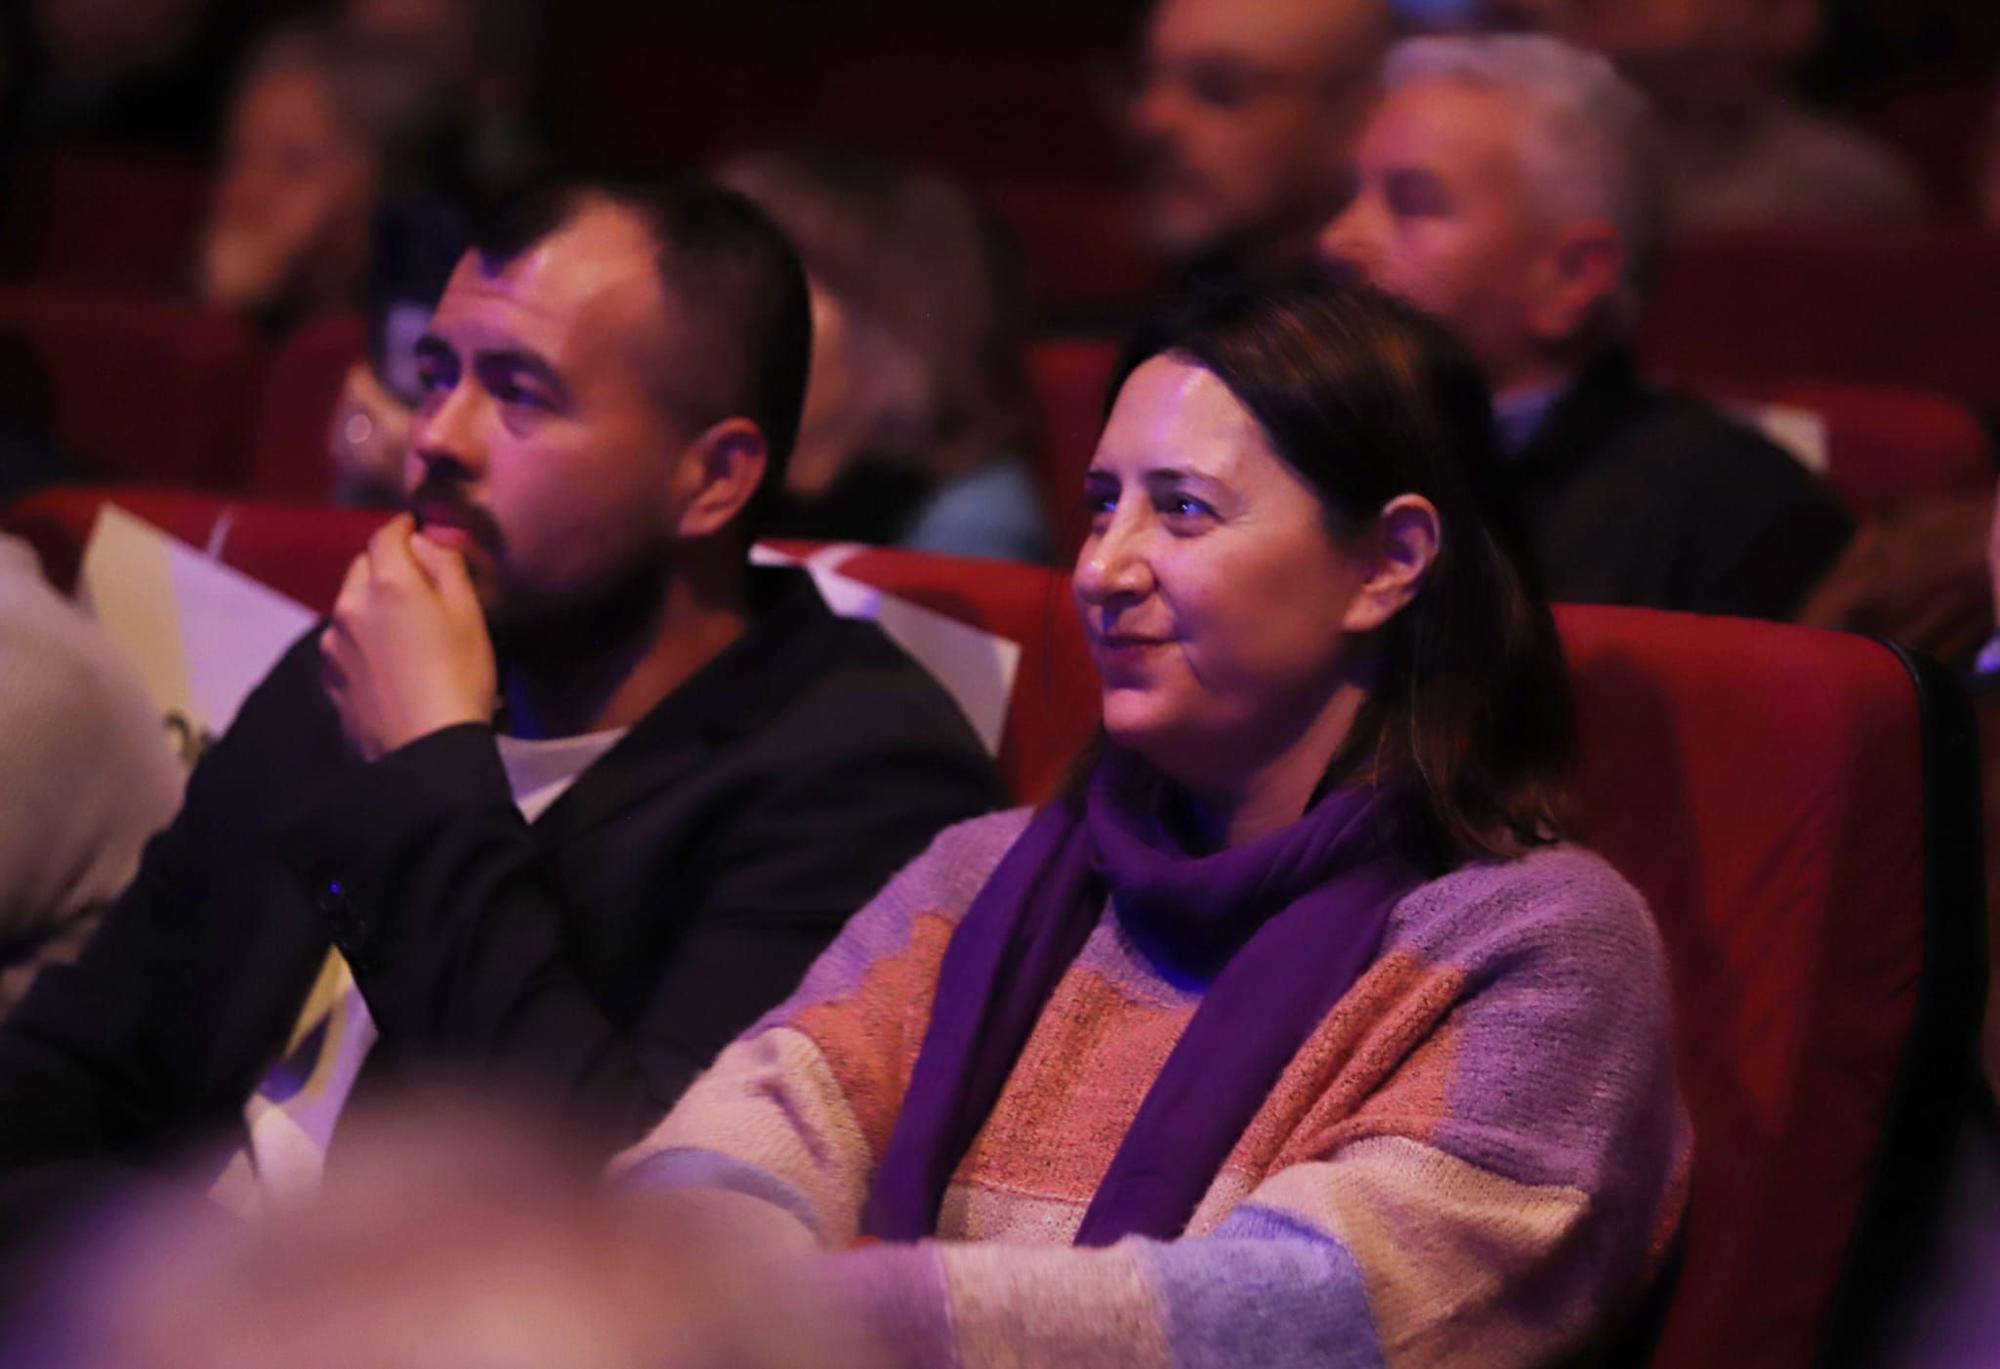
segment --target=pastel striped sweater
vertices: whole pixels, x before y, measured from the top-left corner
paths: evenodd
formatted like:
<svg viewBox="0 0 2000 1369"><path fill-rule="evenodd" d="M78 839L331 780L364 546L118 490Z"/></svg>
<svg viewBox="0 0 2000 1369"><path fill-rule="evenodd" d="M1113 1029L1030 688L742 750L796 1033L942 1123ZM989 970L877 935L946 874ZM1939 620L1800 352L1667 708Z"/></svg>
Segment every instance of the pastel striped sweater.
<svg viewBox="0 0 2000 1369"><path fill-rule="evenodd" d="M1392 913L1381 956L1310 1036L1228 1158L1181 1238L1079 1250L1068 1244L1144 1094L1200 1000L1201 987L1168 982L1138 951L1108 909L1056 991L945 1197L935 1242L869 1246L811 1260L797 1272L869 1339L868 1362L922 1366L1539 1364L1617 1321L1657 1266L1680 1216L1691 1141L1674 1079L1662 950L1641 898L1597 856L1561 846L1511 862L1471 865L1411 892ZM851 922L790 999L728 1048L659 1126L613 1166L631 1188L720 1188L761 1201L825 1250L851 1243L873 1164L888 1140L925 1030L942 954L955 925L1029 816L1018 809L950 828Z"/></svg>

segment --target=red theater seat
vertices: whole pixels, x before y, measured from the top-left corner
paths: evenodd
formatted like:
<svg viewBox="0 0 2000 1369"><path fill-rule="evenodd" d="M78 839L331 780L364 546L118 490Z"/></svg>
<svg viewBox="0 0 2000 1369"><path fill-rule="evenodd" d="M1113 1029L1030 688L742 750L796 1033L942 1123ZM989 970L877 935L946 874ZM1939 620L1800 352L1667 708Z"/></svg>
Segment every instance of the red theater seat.
<svg viewBox="0 0 2000 1369"><path fill-rule="evenodd" d="M313 502L331 498L334 482L325 442L330 417L348 368L367 354L366 324L363 318L343 316L303 325L281 343L263 368L242 487L244 493L260 497Z"/></svg>
<svg viewBox="0 0 2000 1369"><path fill-rule="evenodd" d="M1017 237L1023 249L1030 299L1044 314L1067 320L1097 321L1109 315L1122 318L1142 306L1158 285L1158 274L1140 239L1129 196L1118 188L1100 185L1000 180L982 187L984 196Z"/></svg>
<svg viewBox="0 0 2000 1369"><path fill-rule="evenodd" d="M107 476L152 484L228 488L240 474L248 412L260 359L258 340L239 319L161 298L121 291L55 287L24 287L0 292L0 404L8 414L49 433L59 444Z"/></svg>
<svg viewBox="0 0 2000 1369"><path fill-rule="evenodd" d="M1885 383L1942 391L1994 409L2000 404L2000 234L1971 230L1772 229L1698 235L1676 245L1669 255L1640 342L1648 368L1696 388L1724 392L1760 381L1806 379Z"/></svg>
<svg viewBox="0 0 2000 1369"><path fill-rule="evenodd" d="M0 526L34 544L50 580L66 592L74 587L79 562L102 506L109 502L191 545L211 550L220 560L318 612L329 610L349 563L387 516L380 511L308 506L185 491L111 487L64 487L39 492L10 505L0 517Z"/></svg>
<svg viewBox="0 0 2000 1369"><path fill-rule="evenodd" d="M1827 465L1825 477L1858 520L1881 518L1913 503L1990 494L1996 476L1991 441L1977 413L1964 403L1943 394L1902 387L1803 381L1765 385L1757 392L1756 402L1808 411L1824 424Z"/></svg>
<svg viewBox="0 0 2000 1369"><path fill-rule="evenodd" d="M869 549L840 563L844 575L1017 643L1022 650L997 761L1014 794L1039 801L1055 791L1072 758L1096 730L1098 703L1096 681L1070 595L1068 576L1039 567L991 561L944 557L889 549Z"/></svg>
<svg viewBox="0 0 2000 1369"><path fill-rule="evenodd" d="M1611 859L1648 897L1666 940L1675 981L1681 1068L1699 1142L1683 1264L1653 1364L1803 1365L1826 1343L1851 1352L1899 1264L1939 1166L1953 1091L1971 1075L1971 1045L1982 993L1975 744L1963 700L1949 681L1869 639L1794 627L1636 610L1564 607L1558 617L1577 682L1583 763L1574 811L1581 838Z"/></svg>
<svg viewBox="0 0 2000 1369"><path fill-rule="evenodd" d="M1039 430L1035 470L1060 556L1068 557L1080 544L1088 523L1081 501L1082 482L1103 425L1109 389L1119 355L1119 343L1113 339L1097 337L1042 338L1029 345L1027 360L1028 378Z"/></svg>
<svg viewBox="0 0 2000 1369"><path fill-rule="evenodd" d="M197 241L208 194L208 170L196 159L163 152L83 145L52 148L27 157L10 180L5 215L5 271L13 278L169 292L185 289L192 278Z"/></svg>

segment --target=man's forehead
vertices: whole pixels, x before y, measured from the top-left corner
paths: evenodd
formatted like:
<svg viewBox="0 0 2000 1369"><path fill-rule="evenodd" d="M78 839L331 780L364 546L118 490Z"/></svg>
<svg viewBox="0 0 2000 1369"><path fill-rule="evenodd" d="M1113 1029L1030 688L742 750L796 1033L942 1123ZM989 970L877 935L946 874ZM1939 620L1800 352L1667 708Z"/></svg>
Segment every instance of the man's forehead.
<svg viewBox="0 0 2000 1369"><path fill-rule="evenodd" d="M1382 0L1161 0L1149 26L1149 41L1156 56L1194 56L1210 53L1248 56L1283 64L1340 63L1352 53L1371 51L1387 33L1388 15Z"/></svg>
<svg viewBox="0 0 2000 1369"><path fill-rule="evenodd" d="M590 206L551 233L506 260L494 259L473 248L461 257L449 280L438 312L443 315L461 306L497 309L555 325L565 325L584 317L643 319L650 312L657 318L661 293L652 238L632 214L611 206Z"/></svg>
<svg viewBox="0 0 2000 1369"><path fill-rule="evenodd" d="M1517 166L1520 154L1521 111L1516 100L1503 91L1460 80L1442 77L1415 80L1391 92L1378 104L1363 134L1363 157L1373 151L1426 160L1443 158L1459 169L1496 169Z"/></svg>

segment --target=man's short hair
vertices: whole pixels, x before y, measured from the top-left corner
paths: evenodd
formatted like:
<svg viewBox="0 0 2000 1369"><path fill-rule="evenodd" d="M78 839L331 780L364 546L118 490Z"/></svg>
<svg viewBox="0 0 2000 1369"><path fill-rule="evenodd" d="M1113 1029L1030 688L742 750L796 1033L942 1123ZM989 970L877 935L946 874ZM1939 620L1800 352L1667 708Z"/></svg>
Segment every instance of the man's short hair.
<svg viewBox="0 0 2000 1369"><path fill-rule="evenodd" d="M799 429L810 359L812 324L806 278L792 245L766 214L746 196L707 181L687 180L643 185L617 181L564 182L538 187L498 202L474 220L470 244L490 269L500 267L566 226L592 204L606 204L632 213L651 237L667 313L700 346L701 377L660 376L656 390L682 420L704 427L729 417L748 417L764 434L768 460L760 489L742 521L751 534L782 481Z"/></svg>
<svg viewBox="0 0 2000 1369"><path fill-rule="evenodd" d="M1646 96L1618 74L1608 59L1540 34L1419 37L1396 44L1385 60L1382 81L1386 93L1420 81L1448 81L1490 91L1512 100L1525 116L1529 135L1518 156L1532 201L1553 216L1601 216L1619 232L1626 261L1609 322L1623 335L1635 329L1657 275L1667 229L1657 132Z"/></svg>

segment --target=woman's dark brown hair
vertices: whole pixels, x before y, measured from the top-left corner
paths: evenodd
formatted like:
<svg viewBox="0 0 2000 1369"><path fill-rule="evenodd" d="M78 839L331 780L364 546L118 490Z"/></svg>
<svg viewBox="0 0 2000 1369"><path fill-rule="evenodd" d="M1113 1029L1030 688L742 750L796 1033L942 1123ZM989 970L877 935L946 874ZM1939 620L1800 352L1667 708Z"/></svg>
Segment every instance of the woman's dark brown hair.
<svg viewBox="0 0 2000 1369"><path fill-rule="evenodd" d="M1260 423L1276 450L1319 494L1337 538L1365 528L1397 494L1421 494L1437 508L1442 528L1439 552L1416 599L1378 632L1379 675L1355 726L1328 770L1328 782L1376 781L1411 794L1412 843L1431 865L1519 852L1559 834L1562 796L1575 746L1568 675L1550 611L1528 556L1512 501L1500 479L1489 396L1471 355L1440 323L1372 288L1322 272L1180 301L1140 330L1122 359L1119 384L1146 359L1168 352L1190 360L1214 374Z"/></svg>

